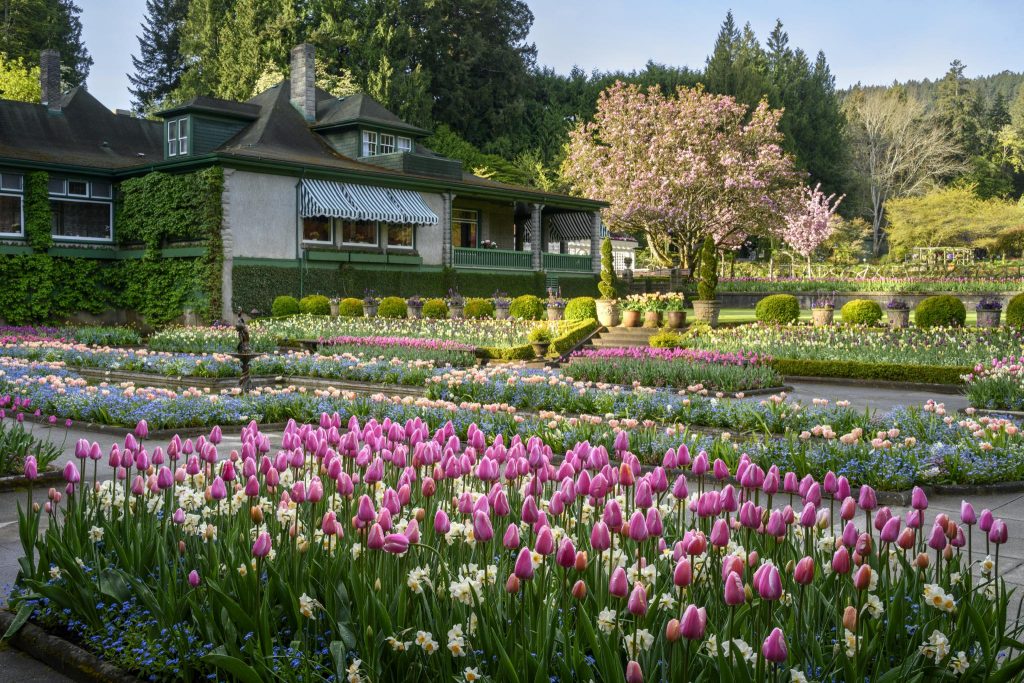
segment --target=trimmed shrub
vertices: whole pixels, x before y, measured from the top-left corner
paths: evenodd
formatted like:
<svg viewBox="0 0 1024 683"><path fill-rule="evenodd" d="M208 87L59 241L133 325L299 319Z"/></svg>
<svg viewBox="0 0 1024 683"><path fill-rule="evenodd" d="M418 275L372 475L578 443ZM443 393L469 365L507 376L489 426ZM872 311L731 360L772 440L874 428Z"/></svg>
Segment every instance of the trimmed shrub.
<svg viewBox="0 0 1024 683"><path fill-rule="evenodd" d="M378 317L387 318L407 318L407 305L405 300L399 297L385 297L379 304L377 312Z"/></svg>
<svg viewBox="0 0 1024 683"><path fill-rule="evenodd" d="M299 300L299 309L300 313L314 315L330 315L330 301L326 296L320 295L309 295Z"/></svg>
<svg viewBox="0 0 1024 683"><path fill-rule="evenodd" d="M510 306L510 313L513 318L528 320L540 320L544 318L546 314L545 306L539 297L532 295L522 295L514 299Z"/></svg>
<svg viewBox="0 0 1024 683"><path fill-rule="evenodd" d="M1018 294L1010 300L1006 308L1006 314L1005 319L1006 325L1013 327L1024 327L1024 294Z"/></svg>
<svg viewBox="0 0 1024 683"><path fill-rule="evenodd" d="M825 377L941 384L963 384L962 376L972 371L970 367L907 365L847 360L843 361L830 360L773 358L770 362L771 367L786 377Z"/></svg>
<svg viewBox="0 0 1024 683"><path fill-rule="evenodd" d="M363 307L363 303L361 299L350 297L342 300L339 304L339 317L362 317L364 314Z"/></svg>
<svg viewBox="0 0 1024 683"><path fill-rule="evenodd" d="M271 309L271 314L275 317L294 315L300 313L300 305L298 300L291 296L284 295L276 297L273 302Z"/></svg>
<svg viewBox="0 0 1024 683"><path fill-rule="evenodd" d="M918 305L914 312L914 319L917 326L925 328L955 326L963 326L966 321L966 309L962 301L951 295L939 295L926 298Z"/></svg>
<svg viewBox="0 0 1024 683"><path fill-rule="evenodd" d="M862 325L873 326L879 323L882 318L882 310L879 304L875 301L862 299L854 299L843 305L841 309L841 318L844 323Z"/></svg>
<svg viewBox="0 0 1024 683"><path fill-rule="evenodd" d="M431 299L424 302L422 309L422 317L430 319L446 319L449 315L449 311L446 302L442 299Z"/></svg>
<svg viewBox="0 0 1024 683"><path fill-rule="evenodd" d="M590 297L577 297L572 299L567 303L564 314L565 320L584 320L597 318L596 305L594 298Z"/></svg>
<svg viewBox="0 0 1024 683"><path fill-rule="evenodd" d="M495 313L494 303L489 299L482 298L470 298L465 301L463 313L464 317L468 319L476 319L493 318Z"/></svg>
<svg viewBox="0 0 1024 683"><path fill-rule="evenodd" d="M795 296L787 294L775 294L763 298L755 306L755 317L761 323L785 325L794 323L799 319L800 311L799 302Z"/></svg>
<svg viewBox="0 0 1024 683"><path fill-rule="evenodd" d="M599 326L596 319L588 319L574 323L566 329L563 329L561 335L552 339L550 350L553 355L564 356L572 351L585 339L596 331Z"/></svg>
<svg viewBox="0 0 1024 683"><path fill-rule="evenodd" d="M653 335L649 339L649 346L653 348L681 348L685 346L684 339L681 334L668 330L664 330Z"/></svg>

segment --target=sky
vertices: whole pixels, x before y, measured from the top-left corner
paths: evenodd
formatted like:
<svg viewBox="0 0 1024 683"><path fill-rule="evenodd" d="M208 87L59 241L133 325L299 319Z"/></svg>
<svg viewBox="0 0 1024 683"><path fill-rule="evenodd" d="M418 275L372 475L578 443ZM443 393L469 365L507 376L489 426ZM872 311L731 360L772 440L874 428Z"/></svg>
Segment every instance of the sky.
<svg viewBox="0 0 1024 683"><path fill-rule="evenodd" d="M586 70L638 70L649 60L671 65L700 68L711 51L725 12L731 8L740 26L749 21L762 44L778 17L789 34L791 44L813 55L823 49L840 88L855 84L887 84L896 80L940 78L954 58L962 60L968 76L987 75L1005 70L1024 71L1024 45L1019 34L1024 22L1024 3L1020 0L732 0L728 2L683 0L527 0L535 18L529 40L537 45L539 63L564 73L576 65ZM128 74L132 70L131 55L138 52L137 36L145 13L145 0L78 0L82 13L84 41L95 62L88 80L89 90L110 108L129 108Z"/></svg>

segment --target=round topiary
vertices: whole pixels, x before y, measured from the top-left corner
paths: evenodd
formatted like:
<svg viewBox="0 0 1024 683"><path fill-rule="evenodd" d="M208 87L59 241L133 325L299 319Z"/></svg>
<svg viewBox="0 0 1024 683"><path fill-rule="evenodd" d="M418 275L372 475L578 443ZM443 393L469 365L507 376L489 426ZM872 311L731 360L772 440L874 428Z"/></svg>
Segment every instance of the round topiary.
<svg viewBox="0 0 1024 683"><path fill-rule="evenodd" d="M351 297L342 300L339 305L339 316L344 317L362 317L364 314L362 300Z"/></svg>
<svg viewBox="0 0 1024 683"><path fill-rule="evenodd" d="M939 295L926 298L918 305L914 312L915 324L922 328L939 327L963 326L966 321L966 309L962 301L951 295Z"/></svg>
<svg viewBox="0 0 1024 683"><path fill-rule="evenodd" d="M386 297L380 301L377 312L378 317L387 318L407 318L407 304L403 298L393 297Z"/></svg>
<svg viewBox="0 0 1024 683"><path fill-rule="evenodd" d="M474 319L493 318L495 313L494 303L489 299L481 298L470 298L465 301L463 314L465 318Z"/></svg>
<svg viewBox="0 0 1024 683"><path fill-rule="evenodd" d="M875 301L862 299L854 299L843 305L840 312L843 323L860 325L875 326L882 318L882 310L879 304Z"/></svg>
<svg viewBox="0 0 1024 683"><path fill-rule="evenodd" d="M1024 294L1018 294L1010 300L1006 308L1006 325L1013 327L1024 327Z"/></svg>
<svg viewBox="0 0 1024 683"><path fill-rule="evenodd" d="M787 294L775 294L763 298L755 306L755 317L761 323L785 325L794 323L799 319L800 311L799 302L795 296Z"/></svg>
<svg viewBox="0 0 1024 683"><path fill-rule="evenodd" d="M430 319L446 319L449 315L449 311L446 302L442 299L432 299L424 302L422 309L422 317Z"/></svg>
<svg viewBox="0 0 1024 683"><path fill-rule="evenodd" d="M597 318L596 305L594 298L584 296L571 299L566 306L564 316L565 320L584 320Z"/></svg>
<svg viewBox="0 0 1024 683"><path fill-rule="evenodd" d="M655 348L665 348L670 349L677 348L681 348L685 346L685 339L681 334L668 330L664 330L651 336L648 341L650 347Z"/></svg>
<svg viewBox="0 0 1024 683"><path fill-rule="evenodd" d="M309 295L302 298L299 302L299 311L304 314L315 315L330 315L330 301L326 296L320 295Z"/></svg>
<svg viewBox="0 0 1024 683"><path fill-rule="evenodd" d="M532 295L522 295L513 300L510 307L510 313L513 318L528 320L542 320L545 316L545 306L539 297Z"/></svg>
<svg viewBox="0 0 1024 683"><path fill-rule="evenodd" d="M300 306L298 300L291 296L283 295L275 298L272 304L271 312L273 316L277 317L284 316L295 315L300 312Z"/></svg>

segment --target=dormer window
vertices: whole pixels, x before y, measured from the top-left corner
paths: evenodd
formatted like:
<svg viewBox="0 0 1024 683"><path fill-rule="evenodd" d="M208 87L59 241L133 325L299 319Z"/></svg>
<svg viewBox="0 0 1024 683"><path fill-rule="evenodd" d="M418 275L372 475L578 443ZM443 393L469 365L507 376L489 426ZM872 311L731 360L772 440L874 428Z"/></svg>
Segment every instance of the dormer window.
<svg viewBox="0 0 1024 683"><path fill-rule="evenodd" d="M398 151L403 152L412 152L412 141L409 137L399 136L397 139L397 147Z"/></svg>
<svg viewBox="0 0 1024 683"><path fill-rule="evenodd" d="M362 156L367 157L394 153L397 151L404 152L408 152L412 150L412 143L411 138L403 136L397 136L393 134L364 130L362 133Z"/></svg>
<svg viewBox="0 0 1024 683"><path fill-rule="evenodd" d="M168 157L173 157L188 154L189 130L188 117L170 120L167 123L167 143Z"/></svg>

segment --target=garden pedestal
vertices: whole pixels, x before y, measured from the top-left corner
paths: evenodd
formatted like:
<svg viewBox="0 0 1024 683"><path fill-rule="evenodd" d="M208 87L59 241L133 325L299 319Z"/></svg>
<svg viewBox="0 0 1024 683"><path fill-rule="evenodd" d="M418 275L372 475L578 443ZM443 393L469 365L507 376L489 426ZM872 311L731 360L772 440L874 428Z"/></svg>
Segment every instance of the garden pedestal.
<svg viewBox="0 0 1024 683"><path fill-rule="evenodd" d="M901 329L909 327L909 321L910 313L909 309L887 309L887 318L891 329Z"/></svg>
<svg viewBox="0 0 1024 683"><path fill-rule="evenodd" d="M614 300L607 300L599 299L595 302L596 306L598 320L601 325L607 328L615 327L620 323L620 313L618 303Z"/></svg>
<svg viewBox="0 0 1024 683"><path fill-rule="evenodd" d="M1000 326L1001 310L977 310L977 328L996 328Z"/></svg>
<svg viewBox="0 0 1024 683"><path fill-rule="evenodd" d="M826 308L812 308L812 318L813 326L817 327L828 326L833 323L834 315L834 308Z"/></svg>
<svg viewBox="0 0 1024 683"><path fill-rule="evenodd" d="M717 300L711 301L703 301L697 300L693 302L695 320L706 323L713 327L717 327L720 310L720 304Z"/></svg>

